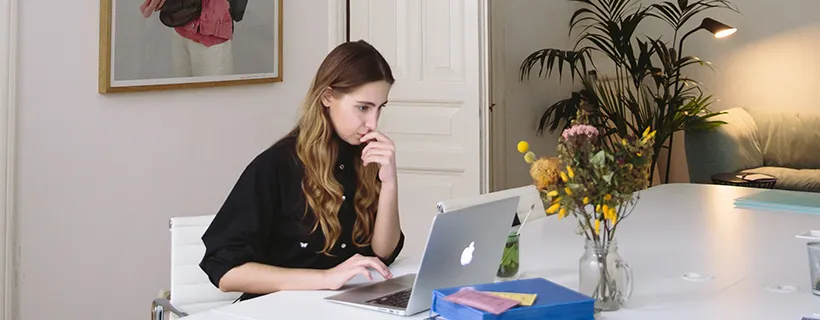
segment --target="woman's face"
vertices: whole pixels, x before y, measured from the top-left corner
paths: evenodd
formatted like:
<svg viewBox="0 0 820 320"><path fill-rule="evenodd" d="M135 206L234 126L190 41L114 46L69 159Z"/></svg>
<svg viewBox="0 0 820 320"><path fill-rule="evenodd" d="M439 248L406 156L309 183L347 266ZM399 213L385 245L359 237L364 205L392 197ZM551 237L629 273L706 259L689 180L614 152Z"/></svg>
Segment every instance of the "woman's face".
<svg viewBox="0 0 820 320"><path fill-rule="evenodd" d="M389 91L391 87L389 83L385 81L377 81L363 85L356 90L348 94L326 95L323 99L323 103L329 110L331 121L338 135L344 140L352 145L359 145L361 137L371 131L377 130L381 109L387 102Z"/></svg>

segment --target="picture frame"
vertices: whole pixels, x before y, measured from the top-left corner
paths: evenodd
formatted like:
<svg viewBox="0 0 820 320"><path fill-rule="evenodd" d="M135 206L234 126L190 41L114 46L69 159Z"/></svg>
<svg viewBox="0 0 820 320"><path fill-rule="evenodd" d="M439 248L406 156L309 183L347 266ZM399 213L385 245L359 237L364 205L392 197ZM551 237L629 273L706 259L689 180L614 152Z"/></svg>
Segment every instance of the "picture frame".
<svg viewBox="0 0 820 320"><path fill-rule="evenodd" d="M283 31L283 0L100 0L99 82L98 91L103 94L110 93L209 87L283 82ZM208 15L202 15L202 6L213 6L206 9Z"/></svg>

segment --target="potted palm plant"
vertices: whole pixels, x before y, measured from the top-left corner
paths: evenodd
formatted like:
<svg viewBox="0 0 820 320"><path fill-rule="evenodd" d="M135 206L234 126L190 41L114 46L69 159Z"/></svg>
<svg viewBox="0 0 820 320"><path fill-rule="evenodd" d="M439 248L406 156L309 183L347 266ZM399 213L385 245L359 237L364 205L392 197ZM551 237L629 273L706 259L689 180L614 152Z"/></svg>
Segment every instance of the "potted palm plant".
<svg viewBox="0 0 820 320"><path fill-rule="evenodd" d="M724 9L739 12L728 0L666 1L644 5L641 0L567 0L581 3L582 7L575 11L569 21L570 33L577 32L578 38L573 50L546 48L535 51L525 58L520 67L520 81L528 79L537 66L539 76L549 77L555 70L560 78L568 72L573 81L580 81L582 87L568 97L549 106L539 120L538 132L563 130L569 127L581 109L589 115L587 122L603 130L606 144L616 144L621 137L638 136L649 127L656 131L649 179L651 185L662 149L667 149L666 169L661 181L668 183L674 133L683 130L713 128L725 123L711 118L723 113L709 111L714 99L699 82L683 72L690 67L710 67L710 63L692 55L683 56L684 40L697 30L708 30L720 38L731 34L736 30L710 18L704 18L700 26L684 34L682 30L685 24L706 11ZM641 35L638 31L647 19L659 19L671 27L672 39L656 38ZM599 80L599 67L609 67L613 74Z"/></svg>

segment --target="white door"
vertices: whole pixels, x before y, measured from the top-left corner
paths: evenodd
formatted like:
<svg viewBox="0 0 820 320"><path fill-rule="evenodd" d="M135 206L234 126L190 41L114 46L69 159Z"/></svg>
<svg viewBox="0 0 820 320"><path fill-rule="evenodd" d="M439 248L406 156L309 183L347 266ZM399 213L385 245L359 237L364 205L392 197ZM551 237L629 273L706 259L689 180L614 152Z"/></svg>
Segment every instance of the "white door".
<svg viewBox="0 0 820 320"><path fill-rule="evenodd" d="M374 45L391 65L396 81L391 91L388 105L383 111L379 129L396 142L399 186L399 202L401 221L407 239L403 254L418 257L423 249L437 202L446 198L477 195L486 190L483 126L482 107L487 104L484 95L484 51L483 28L484 0L351 0L350 15L350 41L362 39Z"/></svg>
<svg viewBox="0 0 820 320"><path fill-rule="evenodd" d="M17 32L17 0L0 0L0 319L13 319L13 305L14 301L12 295L14 286L13 259L13 244L14 224L12 218L13 181L14 177L13 162L15 137L14 133L15 115L16 70Z"/></svg>

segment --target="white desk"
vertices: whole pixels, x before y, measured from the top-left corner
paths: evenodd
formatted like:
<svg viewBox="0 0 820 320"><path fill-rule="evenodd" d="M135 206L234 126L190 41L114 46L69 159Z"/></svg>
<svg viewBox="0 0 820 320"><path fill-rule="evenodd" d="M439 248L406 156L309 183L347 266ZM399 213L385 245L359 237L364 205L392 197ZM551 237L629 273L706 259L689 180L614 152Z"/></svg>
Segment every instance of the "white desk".
<svg viewBox="0 0 820 320"><path fill-rule="evenodd" d="M810 229L820 229L820 216L797 213L734 209L733 198L763 190L711 185L669 184L645 190L635 211L619 228L619 252L634 270L635 282L632 298L623 310L603 314L600 319L794 319L820 311L820 298L811 294L805 240L795 239L795 235ZM521 235L522 277L543 277L571 288L578 288L578 260L583 252L583 237L575 234L575 221L571 219L558 220L552 217L528 222ZM400 317L327 302L321 298L336 293L331 291L295 291L276 293L220 308L217 312L247 319L387 319ZM396 275L415 271L417 258L401 256L392 267ZM785 285L798 286L798 291L786 293L773 292L765 289L766 285ZM684 280L682 275L690 272L712 275L714 279L706 281ZM426 310L411 319L423 319L429 315ZM205 320L206 316L192 315L188 320Z"/></svg>

